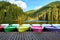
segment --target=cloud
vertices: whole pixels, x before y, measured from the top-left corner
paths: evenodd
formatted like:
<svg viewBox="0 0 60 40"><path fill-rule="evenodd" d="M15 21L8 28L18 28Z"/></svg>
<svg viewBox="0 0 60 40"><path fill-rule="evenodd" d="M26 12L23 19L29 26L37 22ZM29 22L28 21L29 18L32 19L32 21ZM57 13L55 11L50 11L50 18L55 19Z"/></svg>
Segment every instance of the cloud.
<svg viewBox="0 0 60 40"><path fill-rule="evenodd" d="M27 7L26 3L21 0L10 0L9 2L12 4L16 4L17 6L22 8L23 10L27 8Z"/></svg>
<svg viewBox="0 0 60 40"><path fill-rule="evenodd" d="M42 7L43 6L38 6L33 9L38 9Z"/></svg>

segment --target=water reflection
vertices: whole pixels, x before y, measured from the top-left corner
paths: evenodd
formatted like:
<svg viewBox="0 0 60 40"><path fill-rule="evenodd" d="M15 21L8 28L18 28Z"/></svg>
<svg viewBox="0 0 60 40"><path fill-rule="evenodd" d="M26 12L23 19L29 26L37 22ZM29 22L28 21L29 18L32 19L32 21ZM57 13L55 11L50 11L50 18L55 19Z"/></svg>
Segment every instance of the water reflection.
<svg viewBox="0 0 60 40"><path fill-rule="evenodd" d="M50 21L38 20L28 20L24 22L60 22L60 21Z"/></svg>

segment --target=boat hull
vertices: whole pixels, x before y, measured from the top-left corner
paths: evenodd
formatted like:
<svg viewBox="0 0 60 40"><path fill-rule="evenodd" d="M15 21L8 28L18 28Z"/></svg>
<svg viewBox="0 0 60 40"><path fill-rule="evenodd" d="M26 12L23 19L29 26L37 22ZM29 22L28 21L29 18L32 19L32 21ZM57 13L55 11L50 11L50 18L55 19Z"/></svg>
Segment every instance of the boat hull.
<svg viewBox="0 0 60 40"><path fill-rule="evenodd" d="M2 26L0 26L0 31L3 31L4 29L4 27Z"/></svg>
<svg viewBox="0 0 60 40"><path fill-rule="evenodd" d="M9 26L3 29L5 30L3 31L7 32L11 32L16 30L16 27L14 26Z"/></svg>
<svg viewBox="0 0 60 40"><path fill-rule="evenodd" d="M42 32L42 26L32 26L31 28L33 31L34 32Z"/></svg>
<svg viewBox="0 0 60 40"><path fill-rule="evenodd" d="M30 29L28 28L30 27L24 26L19 26L18 28L18 32L25 32Z"/></svg>

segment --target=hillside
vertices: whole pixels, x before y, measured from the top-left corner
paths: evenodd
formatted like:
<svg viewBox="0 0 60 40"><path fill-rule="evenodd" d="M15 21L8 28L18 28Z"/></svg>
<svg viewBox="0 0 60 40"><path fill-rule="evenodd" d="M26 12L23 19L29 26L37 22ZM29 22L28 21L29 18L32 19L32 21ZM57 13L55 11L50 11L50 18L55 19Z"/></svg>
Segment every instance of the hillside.
<svg viewBox="0 0 60 40"><path fill-rule="evenodd" d="M15 23L17 20L19 15L21 17L23 13L23 10L19 7L16 5L12 4L8 2L3 1L1 2L0 3L0 23Z"/></svg>
<svg viewBox="0 0 60 40"><path fill-rule="evenodd" d="M56 2L52 2L48 4L37 10L31 15L31 19L32 18L38 18L39 21L43 20L44 21L52 21L50 22L46 22L48 23L58 23L60 20L60 1L54 1ZM30 18L29 20L31 20ZM36 20L38 19L34 19ZM56 22L54 22L54 21L55 21Z"/></svg>
<svg viewBox="0 0 60 40"><path fill-rule="evenodd" d="M0 1L0 23L20 23L21 25L22 22L25 23L25 21L31 21L29 20L34 21L36 21L34 22L39 21L39 24L42 20L44 24L45 23L51 23L49 24L54 23L56 23L54 24L59 23L60 23L59 20L60 22L60 1L58 1L52 2L42 7L37 10L31 10L24 12L23 11L21 8L14 4L10 4L12 3L2 1L1 3ZM44 21L45 21L45 22L44 23Z"/></svg>
<svg viewBox="0 0 60 40"><path fill-rule="evenodd" d="M33 15L35 15L39 13L40 12L42 12L48 10L50 8L55 8L56 6L56 8L60 7L60 1L54 1L56 2L52 2L42 7L35 12L34 13Z"/></svg>

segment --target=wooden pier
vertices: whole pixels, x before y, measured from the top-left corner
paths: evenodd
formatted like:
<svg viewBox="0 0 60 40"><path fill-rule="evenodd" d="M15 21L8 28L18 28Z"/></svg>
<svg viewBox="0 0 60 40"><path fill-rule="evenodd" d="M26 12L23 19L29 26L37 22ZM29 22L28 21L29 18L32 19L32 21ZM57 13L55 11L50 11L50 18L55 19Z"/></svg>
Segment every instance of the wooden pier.
<svg viewBox="0 0 60 40"><path fill-rule="evenodd" d="M0 40L60 40L60 33L55 32L57 33L53 32L44 32L40 33L32 32L25 32L21 33L17 32L0 32Z"/></svg>

